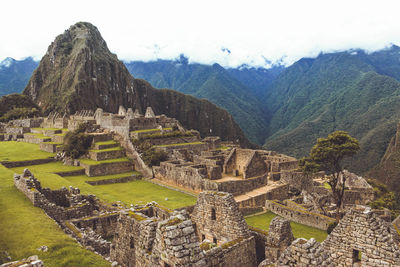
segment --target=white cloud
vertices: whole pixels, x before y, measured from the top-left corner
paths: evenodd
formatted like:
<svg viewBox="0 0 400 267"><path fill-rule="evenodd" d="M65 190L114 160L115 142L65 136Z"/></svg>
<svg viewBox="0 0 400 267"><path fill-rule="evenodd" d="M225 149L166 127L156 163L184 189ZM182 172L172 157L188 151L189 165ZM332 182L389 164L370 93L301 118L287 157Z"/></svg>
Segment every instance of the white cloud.
<svg viewBox="0 0 400 267"><path fill-rule="evenodd" d="M191 62L212 63L217 62L225 66L237 66L243 64L258 66L265 66L265 58L273 62L283 59L285 63L289 64L302 57L318 55L321 51L326 52L358 48L372 51L383 48L391 43L400 44L400 22L397 15L400 5L396 0L362 1L327 0L233 1L223 0L213 1L209 0L197 1L183 0L111 1L85 1L71 0L67 2L16 0L3 0L0 4L2 12L0 19L0 35L3 39L0 43L0 60L7 57L20 58L31 56L40 59L56 36L78 21L89 21L98 27L111 50L124 60L153 60L157 58L169 59L176 58L182 53L189 57ZM220 48L228 48L232 53L223 52Z"/></svg>

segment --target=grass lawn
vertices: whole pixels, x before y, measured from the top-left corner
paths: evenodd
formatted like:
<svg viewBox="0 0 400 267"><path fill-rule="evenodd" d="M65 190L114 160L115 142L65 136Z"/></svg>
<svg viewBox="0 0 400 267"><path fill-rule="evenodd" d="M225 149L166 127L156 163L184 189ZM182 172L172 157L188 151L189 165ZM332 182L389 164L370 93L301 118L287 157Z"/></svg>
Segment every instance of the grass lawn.
<svg viewBox="0 0 400 267"><path fill-rule="evenodd" d="M11 141L0 142L0 161L22 161L27 160L42 159L52 157L56 155L53 153L51 153L40 150L39 145L21 142Z"/></svg>
<svg viewBox="0 0 400 267"><path fill-rule="evenodd" d="M94 144L99 145L104 145L113 144L117 144L117 142L113 140L110 140L108 141L97 142Z"/></svg>
<svg viewBox="0 0 400 267"><path fill-rule="evenodd" d="M203 142L197 141L199 142L183 143L172 144L160 145L153 146L157 148L158 147L168 147L181 146L190 145L203 144Z"/></svg>
<svg viewBox="0 0 400 267"><path fill-rule="evenodd" d="M133 172L120 174L94 177L89 177L85 175L61 177L53 173L55 172L70 171L80 169L80 167L70 166L66 166L59 162L53 162L51 163L22 167L12 168L13 173L22 173L24 168L28 168L41 183L43 187L48 187L52 189L58 189L63 186L67 187L71 186L80 188L82 194L93 194L105 201L110 202L121 201L126 204L145 204L152 201L156 201L161 205L171 209L178 208L194 204L197 199L193 196L172 190L149 182L144 180L139 180L126 183L120 183L114 184L93 186L84 182L115 178L125 177L134 174L138 174L137 172Z"/></svg>
<svg viewBox="0 0 400 267"><path fill-rule="evenodd" d="M83 248L74 240L63 232L54 221L47 216L40 208L34 207L28 199L13 186L13 174L14 172L0 165L0 251L7 251L14 260L25 258L32 255L38 255L44 262L45 266L110 266L110 263L102 259L102 257L91 252ZM43 245L49 246L49 252L39 252L36 249ZM1 157L4 150L0 150Z"/></svg>
<svg viewBox="0 0 400 267"><path fill-rule="evenodd" d="M118 151L123 149L120 147L114 147L112 148L102 149L98 150L94 149L88 150L91 152L95 152L97 153L111 151Z"/></svg>
<svg viewBox="0 0 400 267"><path fill-rule="evenodd" d="M82 164L93 165L98 165L104 163L108 163L123 162L128 161L130 160L126 157L122 157L122 158L111 159L107 160L97 161L89 159L79 159L79 160Z"/></svg>
<svg viewBox="0 0 400 267"><path fill-rule="evenodd" d="M314 238L319 242L321 242L327 238L327 232L322 230L294 222L290 222L292 229L295 238L299 238L302 237L307 239ZM269 211L260 215L247 216L245 219L248 225L262 229L268 231L270 223L273 218L277 216L277 215Z"/></svg>

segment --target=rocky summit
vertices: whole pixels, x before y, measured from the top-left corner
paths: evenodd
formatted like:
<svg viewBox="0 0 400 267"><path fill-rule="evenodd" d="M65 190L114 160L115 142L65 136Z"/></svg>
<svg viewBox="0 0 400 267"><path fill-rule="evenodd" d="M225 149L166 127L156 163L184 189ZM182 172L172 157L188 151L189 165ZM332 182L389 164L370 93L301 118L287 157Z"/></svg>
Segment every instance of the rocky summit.
<svg viewBox="0 0 400 267"><path fill-rule="evenodd" d="M144 113L146 107L151 106L155 112L179 119L185 127L199 130L202 136L213 135L218 135L227 140L237 141L242 145L247 146L251 145L240 128L226 110L221 109L208 101L198 99L168 89L161 90L155 89L146 81L133 78L124 65L115 54L111 53L97 28L92 24L85 22L79 22L72 26L62 34L56 37L48 49L24 90L23 94L30 96L46 115L52 111L71 113L84 109L92 109L101 108L105 111L112 112L117 112L120 105L138 110Z"/></svg>

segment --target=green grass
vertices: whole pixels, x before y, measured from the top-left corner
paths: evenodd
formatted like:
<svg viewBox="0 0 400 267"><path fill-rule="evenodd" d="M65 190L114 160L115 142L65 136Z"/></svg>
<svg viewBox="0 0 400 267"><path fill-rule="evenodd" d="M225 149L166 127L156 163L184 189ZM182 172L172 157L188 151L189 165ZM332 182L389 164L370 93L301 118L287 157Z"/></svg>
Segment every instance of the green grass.
<svg viewBox="0 0 400 267"><path fill-rule="evenodd" d="M88 150L91 152L95 152L97 153L111 151L118 151L123 149L120 147L113 147L111 148L104 149L98 150L94 150L96 149Z"/></svg>
<svg viewBox="0 0 400 267"><path fill-rule="evenodd" d="M61 128L31 128L34 130L43 130L41 131L50 130L58 130L67 131L69 130L65 128L59 129Z"/></svg>
<svg viewBox="0 0 400 267"><path fill-rule="evenodd" d="M100 161L97 161L89 159L80 159L79 161L84 164L91 165L98 165L104 163L109 163L122 162L129 161L129 159L125 157L122 158L112 159Z"/></svg>
<svg viewBox="0 0 400 267"><path fill-rule="evenodd" d="M331 187L326 181L323 185L323 187L329 190L331 190Z"/></svg>
<svg viewBox="0 0 400 267"><path fill-rule="evenodd" d="M132 171L132 172L123 173L110 175L101 176L97 176L89 177L85 175L74 176L64 177L69 181L73 182L80 181L94 181L111 179L120 178L136 175L140 175L140 173L136 171Z"/></svg>
<svg viewBox="0 0 400 267"><path fill-rule="evenodd" d="M85 175L62 177L53 173L57 172L74 171L83 167L69 166L64 165L60 162L52 162L44 164L27 166L27 167L41 183L43 187L48 187L52 189L58 189L63 186L67 187L72 186L80 188L83 194L93 194L105 201L112 202L121 201L127 204L142 204L154 201L165 207L173 209L195 204L196 199L193 196L163 187L143 180L133 181L128 183L94 186L89 185L84 181L93 181L107 179L126 177L135 174L139 173L133 172L112 175L93 177L88 177ZM22 173L25 167L12 168L12 173ZM19 157L20 161L31 155L30 154L26 153ZM14 142L16 148L26 143ZM35 144L27 144L31 148L40 147ZM12 143L10 142L0 142L0 146L4 143ZM0 150L0 158L4 151ZM120 158L124 160L129 160L126 158Z"/></svg>
<svg viewBox="0 0 400 267"><path fill-rule="evenodd" d="M63 232L54 221L47 216L40 208L34 207L28 199L13 186L13 172L0 165L0 251L7 251L11 256L13 260L26 258L32 255L38 255L44 262L45 266L110 266L109 262L103 260L101 256L94 254L83 248L74 240ZM36 249L43 245L49 246L49 252L39 252ZM2 149L0 153L3 154Z"/></svg>
<svg viewBox="0 0 400 267"><path fill-rule="evenodd" d="M45 139L50 139L51 137L43 135L44 134L38 133L24 133L27 135L32 135L36 137L36 138Z"/></svg>
<svg viewBox="0 0 400 267"><path fill-rule="evenodd" d="M99 256L82 248L78 243L67 235L39 208L34 207L28 199L13 186L13 172L21 173L25 167L7 169L0 164L0 251L7 251L11 256L13 260L25 258L31 255L38 255L44 262L46 266L107 266L111 265ZM82 167L66 166L59 162L54 162L45 164L28 166L43 187L49 187L53 189L58 189L63 186L72 186L80 188L83 194L93 194L104 201L110 202L121 201L126 204L144 204L154 200L162 206L172 209L193 205L196 201L195 197L159 186L143 180L139 180L126 183L96 186L89 185L84 181L123 177L138 173L134 172L97 177L88 177L84 175L68 177L61 177L53 172L72 171ZM16 142L0 142L0 159L17 159L21 161L31 159L48 157L55 154L38 150L40 145ZM35 250L43 245L49 246L49 251L45 253Z"/></svg>
<svg viewBox="0 0 400 267"><path fill-rule="evenodd" d="M117 144L117 142L113 140L108 141L96 142L95 145L106 145L113 144Z"/></svg>
<svg viewBox="0 0 400 267"><path fill-rule="evenodd" d="M0 161L22 161L27 160L42 159L52 157L56 155L53 153L51 153L40 150L39 145L21 142L11 141L7 141L5 142L0 142Z"/></svg>
<svg viewBox="0 0 400 267"><path fill-rule="evenodd" d="M156 128L152 129L148 129L140 130L132 131L132 133L141 133L152 132L161 131L160 129ZM172 130L172 128L163 128L163 130Z"/></svg>
<svg viewBox="0 0 400 267"><path fill-rule="evenodd" d="M159 145L153 147L166 147L181 146L189 145L204 144L204 143L199 141L199 142L183 143L171 144L163 145Z"/></svg>
<svg viewBox="0 0 400 267"><path fill-rule="evenodd" d="M290 222L295 239L302 237L307 239L314 238L318 241L321 242L327 238L327 232L322 230L301 224L294 222ZM262 214L251 216L247 216L245 219L248 225L262 229L268 231L270 223L273 218L277 216L277 215L269 211Z"/></svg>

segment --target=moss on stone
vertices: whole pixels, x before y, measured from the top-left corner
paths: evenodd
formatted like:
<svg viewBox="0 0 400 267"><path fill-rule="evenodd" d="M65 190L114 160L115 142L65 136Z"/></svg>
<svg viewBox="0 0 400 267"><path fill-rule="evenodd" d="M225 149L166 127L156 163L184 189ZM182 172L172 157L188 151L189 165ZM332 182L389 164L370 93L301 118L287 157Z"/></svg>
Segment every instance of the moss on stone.
<svg viewBox="0 0 400 267"><path fill-rule="evenodd" d="M239 242L243 241L244 238L242 237L240 237L236 239L222 244L221 247L222 249L226 249L231 247L235 245L236 244L241 243Z"/></svg>
<svg viewBox="0 0 400 267"><path fill-rule="evenodd" d="M216 245L215 243L208 242L204 242L200 244L200 249L204 251L206 251L211 249L217 246Z"/></svg>
<svg viewBox="0 0 400 267"><path fill-rule="evenodd" d="M169 220L168 220L166 224L163 225L165 226L171 226L176 225L184 221L180 219L175 217L176 218L173 218Z"/></svg>
<svg viewBox="0 0 400 267"><path fill-rule="evenodd" d="M69 222L65 222L65 226L74 233L77 237L82 238L82 234L73 224Z"/></svg>
<svg viewBox="0 0 400 267"><path fill-rule="evenodd" d="M146 218L132 211L129 211L128 214L129 216L137 220L137 221L141 221L146 220Z"/></svg>
<svg viewBox="0 0 400 267"><path fill-rule="evenodd" d="M266 236L268 236L268 231L255 227L249 225L249 229L256 232Z"/></svg>

